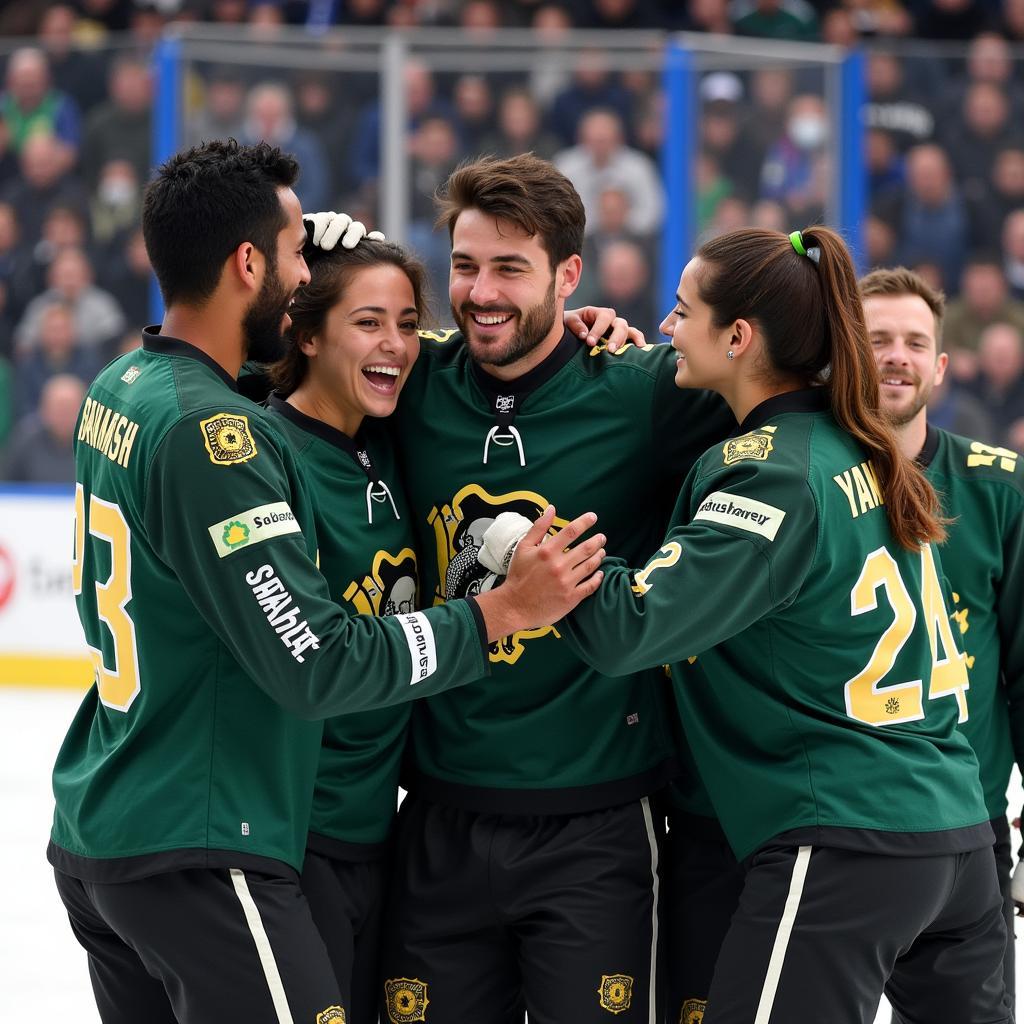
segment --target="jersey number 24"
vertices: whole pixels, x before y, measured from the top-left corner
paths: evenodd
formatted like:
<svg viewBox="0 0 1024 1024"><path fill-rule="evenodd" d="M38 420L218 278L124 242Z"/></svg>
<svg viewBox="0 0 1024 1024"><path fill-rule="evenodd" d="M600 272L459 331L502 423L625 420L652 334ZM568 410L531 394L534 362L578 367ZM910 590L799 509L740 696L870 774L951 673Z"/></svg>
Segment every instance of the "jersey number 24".
<svg viewBox="0 0 1024 1024"><path fill-rule="evenodd" d="M851 591L851 614L855 616L878 608L878 591L882 589L894 614L893 621L880 638L867 665L845 685L846 709L850 717L873 726L881 726L924 719L923 679L879 686L893 669L899 654L915 628L918 612L892 555L882 546L868 555L857 581ZM968 719L966 691L969 687L965 656L957 648L949 622L935 563L933 549L927 545L921 548L922 582L921 600L932 656L932 665L928 688L928 700L954 695L958 705L960 723Z"/></svg>

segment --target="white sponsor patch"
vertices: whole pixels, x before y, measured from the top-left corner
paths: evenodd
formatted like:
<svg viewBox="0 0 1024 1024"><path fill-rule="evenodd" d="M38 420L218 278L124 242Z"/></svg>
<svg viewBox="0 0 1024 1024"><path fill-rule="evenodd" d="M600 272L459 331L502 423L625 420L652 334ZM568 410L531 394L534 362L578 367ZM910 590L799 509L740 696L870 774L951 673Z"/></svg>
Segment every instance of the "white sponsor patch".
<svg viewBox="0 0 1024 1024"><path fill-rule="evenodd" d="M754 499L724 492L714 492L706 497L701 503L693 520L707 520L731 526L764 536L772 542L787 513L781 509Z"/></svg>
<svg viewBox="0 0 1024 1024"><path fill-rule="evenodd" d="M254 508L210 526L208 530L219 556L223 558L235 550L281 535L302 532L287 502L277 502Z"/></svg>
<svg viewBox="0 0 1024 1024"><path fill-rule="evenodd" d="M396 616L405 633L412 661L411 686L424 680L434 673L437 667L435 640L429 620L419 612Z"/></svg>

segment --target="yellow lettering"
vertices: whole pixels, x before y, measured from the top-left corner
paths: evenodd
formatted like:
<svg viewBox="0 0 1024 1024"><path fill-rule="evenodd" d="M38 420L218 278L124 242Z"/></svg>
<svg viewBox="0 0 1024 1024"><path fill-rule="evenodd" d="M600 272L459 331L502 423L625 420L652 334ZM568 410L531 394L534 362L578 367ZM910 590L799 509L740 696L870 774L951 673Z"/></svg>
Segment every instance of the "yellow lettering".
<svg viewBox="0 0 1024 1024"><path fill-rule="evenodd" d="M102 454L107 454L111 443L111 439L117 422L120 415L108 408L95 446Z"/></svg>
<svg viewBox="0 0 1024 1024"><path fill-rule="evenodd" d="M89 420L89 416L92 398L86 397L83 407L77 439L80 443L85 437Z"/></svg>
<svg viewBox="0 0 1024 1024"><path fill-rule="evenodd" d="M124 415L119 415L113 430L109 446L106 452L108 458L112 461L117 461L120 445L125 427L129 421Z"/></svg>
<svg viewBox="0 0 1024 1024"><path fill-rule="evenodd" d="M850 471L857 491L857 495L861 513L876 507L864 476L859 466L853 466Z"/></svg>
<svg viewBox="0 0 1024 1024"><path fill-rule="evenodd" d="M846 496L850 506L851 516L855 519L859 514L855 505L853 494L853 486L849 475L849 471L845 471L841 474L833 477L834 480Z"/></svg>
<svg viewBox="0 0 1024 1024"><path fill-rule="evenodd" d="M127 467L134 440L139 428L138 424L129 420L129 426L122 439L118 459L118 464L125 468Z"/></svg>
<svg viewBox="0 0 1024 1024"><path fill-rule="evenodd" d="M88 420L85 430L85 442L91 445L95 428L96 420L100 406L95 400L90 400L90 404L88 416Z"/></svg>
<svg viewBox="0 0 1024 1024"><path fill-rule="evenodd" d="M881 492L872 462L863 462L862 468L876 506L884 504L884 499Z"/></svg>

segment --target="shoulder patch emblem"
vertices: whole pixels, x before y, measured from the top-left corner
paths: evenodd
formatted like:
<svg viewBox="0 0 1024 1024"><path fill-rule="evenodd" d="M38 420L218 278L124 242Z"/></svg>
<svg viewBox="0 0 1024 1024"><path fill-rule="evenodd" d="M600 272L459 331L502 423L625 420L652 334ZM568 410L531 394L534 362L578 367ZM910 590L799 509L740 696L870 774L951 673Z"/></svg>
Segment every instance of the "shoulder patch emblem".
<svg viewBox="0 0 1024 1024"><path fill-rule="evenodd" d="M701 1024L707 1005L707 1001L698 999L688 999L683 1003L679 1019L679 1024Z"/></svg>
<svg viewBox="0 0 1024 1024"><path fill-rule="evenodd" d="M131 365L120 378L126 384L132 384L137 380L141 373L141 370L138 366Z"/></svg>
<svg viewBox="0 0 1024 1024"><path fill-rule="evenodd" d="M250 460L258 454L249 426L247 416L243 414L220 413L212 417L201 421L200 425L206 449L212 462L219 465L230 465L242 463Z"/></svg>
<svg viewBox="0 0 1024 1024"><path fill-rule="evenodd" d="M429 1002L427 993L428 984L418 979L397 978L385 980L385 999L388 1016L392 1024L411 1024L411 1022L425 1021L425 1012Z"/></svg>
<svg viewBox="0 0 1024 1024"><path fill-rule="evenodd" d="M969 468L980 467L991 467L997 464L1000 469L1009 473L1014 473L1018 460L1018 454L1012 450L1001 447L989 446L977 441L971 441L971 452L966 461Z"/></svg>
<svg viewBox="0 0 1024 1024"><path fill-rule="evenodd" d="M333 1005L317 1014L316 1020L316 1024L346 1024L346 1015L344 1010L341 1006Z"/></svg>
<svg viewBox="0 0 1024 1024"><path fill-rule="evenodd" d="M752 433L728 440L723 447L724 464L728 466L740 461L747 460L765 461L773 448L771 434L767 433Z"/></svg>
<svg viewBox="0 0 1024 1024"><path fill-rule="evenodd" d="M601 1008L613 1014L618 1014L630 1009L633 985L633 977L621 974L602 975L601 985L598 990Z"/></svg>

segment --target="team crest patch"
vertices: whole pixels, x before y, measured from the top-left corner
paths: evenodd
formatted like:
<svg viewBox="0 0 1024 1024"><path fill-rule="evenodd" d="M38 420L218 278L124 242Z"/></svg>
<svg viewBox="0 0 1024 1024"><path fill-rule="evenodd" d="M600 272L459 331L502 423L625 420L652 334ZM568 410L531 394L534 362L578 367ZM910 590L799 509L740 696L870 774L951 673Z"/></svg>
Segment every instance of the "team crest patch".
<svg viewBox="0 0 1024 1024"><path fill-rule="evenodd" d="M701 1024L706 1010L707 1000L689 999L683 1003L679 1019L679 1024Z"/></svg>
<svg viewBox="0 0 1024 1024"><path fill-rule="evenodd" d="M385 994L388 1017L393 1024L410 1024L410 1022L425 1021L425 1012L429 1003L427 983L417 979L397 978L385 980Z"/></svg>
<svg viewBox="0 0 1024 1024"><path fill-rule="evenodd" d="M121 377L120 379L127 384L132 384L137 380L141 373L141 371L139 367L133 365L129 367Z"/></svg>
<svg viewBox="0 0 1024 1024"><path fill-rule="evenodd" d="M765 461L773 449L772 438L767 434L750 434L727 441L723 448L725 465L731 465L742 460L752 460Z"/></svg>
<svg viewBox="0 0 1024 1024"><path fill-rule="evenodd" d="M631 1004L633 982L633 978L626 975L617 974L612 976L602 975L601 985L598 991L602 1008L613 1014L618 1014L629 1009Z"/></svg>
<svg viewBox="0 0 1024 1024"><path fill-rule="evenodd" d="M316 1024L346 1024L346 1015L343 1008L333 1004L317 1014L316 1020Z"/></svg>
<svg viewBox="0 0 1024 1024"><path fill-rule="evenodd" d="M219 465L231 465L245 462L257 456L257 450L250 431L247 417L242 414L221 413L200 422L205 445L212 462Z"/></svg>

